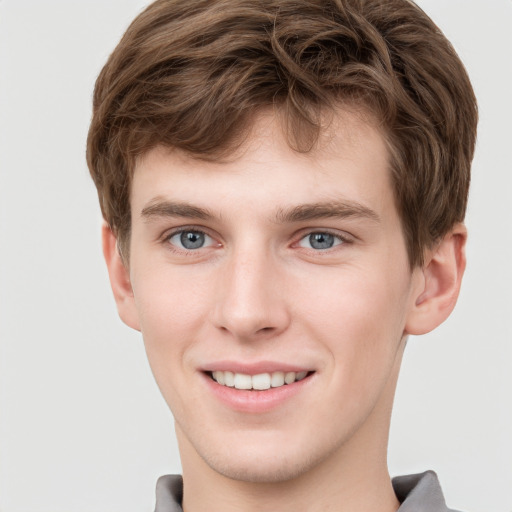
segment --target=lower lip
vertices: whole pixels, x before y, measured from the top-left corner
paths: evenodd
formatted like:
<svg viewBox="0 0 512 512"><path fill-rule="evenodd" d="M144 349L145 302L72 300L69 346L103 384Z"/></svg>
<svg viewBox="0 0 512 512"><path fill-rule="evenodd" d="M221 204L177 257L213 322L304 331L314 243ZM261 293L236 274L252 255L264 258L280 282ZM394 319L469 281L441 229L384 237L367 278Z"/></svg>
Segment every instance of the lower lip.
<svg viewBox="0 0 512 512"><path fill-rule="evenodd" d="M282 406L288 401L307 387L312 379L313 373L303 379L290 384L286 384L282 386L265 390L239 390L235 388L220 385L207 374L203 374L206 383L211 393L224 404L234 411L248 413L262 413L271 411Z"/></svg>

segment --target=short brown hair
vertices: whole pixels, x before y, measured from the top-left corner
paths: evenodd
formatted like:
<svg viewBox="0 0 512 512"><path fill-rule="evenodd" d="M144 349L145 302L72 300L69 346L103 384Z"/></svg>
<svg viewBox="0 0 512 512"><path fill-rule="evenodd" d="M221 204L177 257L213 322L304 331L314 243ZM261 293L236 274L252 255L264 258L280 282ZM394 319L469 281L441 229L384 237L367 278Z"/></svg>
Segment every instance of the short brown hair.
<svg viewBox="0 0 512 512"><path fill-rule="evenodd" d="M286 132L291 146L298 151L310 151L321 131L320 114L344 102L354 102L370 110L384 128L390 150L391 170L397 207L401 217L411 266L422 265L424 249L445 235L458 222L464 220L476 134L477 114L476 100L464 66L442 32L418 6L408 0L156 0L133 21L99 75L94 92L93 113L87 144L87 161L99 195L102 214L117 236L123 254L127 255L130 236L130 185L136 159L158 145L178 148L200 159L217 159L239 146L254 114L263 108L277 107L284 113Z"/></svg>

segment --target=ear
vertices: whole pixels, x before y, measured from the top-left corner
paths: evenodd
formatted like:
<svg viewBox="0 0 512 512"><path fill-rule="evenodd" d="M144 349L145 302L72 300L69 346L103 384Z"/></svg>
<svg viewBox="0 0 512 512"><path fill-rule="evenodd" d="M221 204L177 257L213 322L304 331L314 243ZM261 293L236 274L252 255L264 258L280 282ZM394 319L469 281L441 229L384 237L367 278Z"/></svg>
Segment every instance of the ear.
<svg viewBox="0 0 512 512"><path fill-rule="evenodd" d="M109 226L105 223L102 224L102 244L104 257L106 262L111 286L121 320L128 326L140 331L138 313L136 308L134 296L130 280L129 270L123 261L119 252L116 238Z"/></svg>
<svg viewBox="0 0 512 512"><path fill-rule="evenodd" d="M465 247L467 236L467 230L463 224L458 224L433 249L428 252L425 264L421 269L417 269L420 273L421 280L414 297L415 301L408 315L405 327L405 334L420 335L431 331L448 318L455 306L459 293L463 274L466 266Z"/></svg>

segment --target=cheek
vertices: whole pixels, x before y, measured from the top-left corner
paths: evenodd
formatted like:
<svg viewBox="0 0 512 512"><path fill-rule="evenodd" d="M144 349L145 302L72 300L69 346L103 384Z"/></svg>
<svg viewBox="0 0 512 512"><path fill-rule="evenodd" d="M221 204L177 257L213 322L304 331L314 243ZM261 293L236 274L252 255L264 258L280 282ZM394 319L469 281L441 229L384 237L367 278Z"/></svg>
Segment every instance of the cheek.
<svg viewBox="0 0 512 512"><path fill-rule="evenodd" d="M190 404L197 403L200 397L194 395L194 389L187 389L186 384L193 378L194 370L187 362L187 354L201 336L198 333L203 307L202 299L197 292L196 287L178 278L160 279L155 280L147 279L143 286L136 291L136 299L144 345L149 364L155 380L165 401L176 419L187 417Z"/></svg>
<svg viewBox="0 0 512 512"><path fill-rule="evenodd" d="M330 353L333 364L333 370L355 385L361 385L373 379L367 379L369 372L375 377L388 371L393 363L396 352L403 335L408 301L408 282L404 275L398 276L392 272L370 271L366 268L354 268L344 272L334 272L325 281L325 287L321 287L317 279L315 287L309 287L296 294L297 297L307 297L307 302L302 302L302 317L297 315L305 325L310 334L319 340Z"/></svg>
<svg viewBox="0 0 512 512"><path fill-rule="evenodd" d="M208 314L209 292L204 284L204 280L195 276L187 276L187 272L182 272L178 269L171 272L170 268L163 267L158 270L154 268L144 275L137 276L133 284L135 300L148 359L156 380L163 391L173 384L173 369L183 370L186 353L201 337L201 331L205 318Z"/></svg>
<svg viewBox="0 0 512 512"><path fill-rule="evenodd" d="M159 339L162 335L167 338L173 334L191 329L205 310L209 294L207 287L209 280L197 272L191 273L187 266L179 267L157 263L152 265L150 263L144 271L133 277L133 287L136 304L143 330L148 334L155 334Z"/></svg>

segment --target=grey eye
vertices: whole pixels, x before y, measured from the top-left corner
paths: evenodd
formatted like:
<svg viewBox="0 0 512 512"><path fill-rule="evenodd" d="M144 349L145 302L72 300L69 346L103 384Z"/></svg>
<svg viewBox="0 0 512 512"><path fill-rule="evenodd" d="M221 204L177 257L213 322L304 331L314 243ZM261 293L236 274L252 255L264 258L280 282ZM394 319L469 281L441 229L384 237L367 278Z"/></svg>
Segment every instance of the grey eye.
<svg viewBox="0 0 512 512"><path fill-rule="evenodd" d="M180 241L183 246L187 249L195 249L199 248L203 246L205 241L205 237L204 233L190 231L181 233L180 237Z"/></svg>
<svg viewBox="0 0 512 512"><path fill-rule="evenodd" d="M336 245L340 245L344 241L340 237L327 232L314 232L306 236L301 240L299 244L300 246L317 250L325 250L330 249Z"/></svg>
<svg viewBox="0 0 512 512"><path fill-rule="evenodd" d="M317 249L326 249L331 248L334 244L334 236L330 234L326 233L314 233L309 236L309 241L312 248Z"/></svg>
<svg viewBox="0 0 512 512"><path fill-rule="evenodd" d="M173 235L169 238L169 242L177 247L182 248L188 250L192 250L199 249L212 244L212 238L200 231L188 230L184 231L178 232Z"/></svg>

